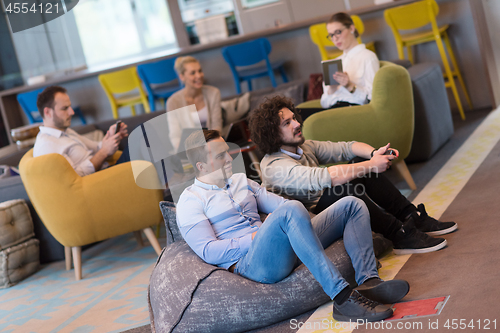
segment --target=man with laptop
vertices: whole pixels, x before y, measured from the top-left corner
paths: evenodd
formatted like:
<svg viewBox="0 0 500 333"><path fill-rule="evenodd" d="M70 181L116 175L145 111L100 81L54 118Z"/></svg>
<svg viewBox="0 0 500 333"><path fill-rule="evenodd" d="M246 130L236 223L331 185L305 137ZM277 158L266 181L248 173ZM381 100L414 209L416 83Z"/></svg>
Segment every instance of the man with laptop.
<svg viewBox="0 0 500 333"><path fill-rule="evenodd" d="M45 89L38 95L37 104L38 109L43 119L43 126L40 126L40 131L36 139L33 154L34 157L52 153L57 153L63 155L75 170L78 175L85 176L105 168L110 165L105 161L110 157L118 150L118 146L122 139L128 136L127 125L123 123L118 123L111 126L101 142L97 142L86 138L80 135L70 128L71 123L71 119L74 114L69 97L65 88L58 86L50 86ZM116 162L119 163L126 161L126 153Z"/></svg>

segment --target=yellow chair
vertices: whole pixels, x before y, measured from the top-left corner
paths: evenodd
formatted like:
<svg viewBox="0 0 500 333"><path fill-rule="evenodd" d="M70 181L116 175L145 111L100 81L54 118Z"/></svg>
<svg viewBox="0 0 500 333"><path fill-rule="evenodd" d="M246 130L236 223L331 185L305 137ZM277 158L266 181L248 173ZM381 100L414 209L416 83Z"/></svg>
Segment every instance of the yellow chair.
<svg viewBox="0 0 500 333"><path fill-rule="evenodd" d="M19 165L20 175L28 195L37 213L48 230L58 242L65 246L66 264L66 270L71 269L71 251L73 258L76 280L80 280L82 276L81 261L81 246L104 240L130 232L135 232L140 239L140 230L144 232L157 254L161 254L161 248L150 226L158 224L162 219L159 203L163 198L163 190L147 190L136 185L132 169L131 163L151 163L144 161L137 161L120 164L83 177L79 176L64 157L59 154L49 154L33 158L33 148L22 157ZM157 178L154 168L141 168L146 170L150 170L151 176Z"/></svg>
<svg viewBox="0 0 500 333"><path fill-rule="evenodd" d="M136 115L134 104L142 103L146 113L150 113L150 108L147 97L142 87L141 82L138 76L136 67L131 67L126 69L110 73L98 75L98 78L110 102L114 118L118 120L118 108L126 106L130 106L132 115ZM138 92L135 91L137 88Z"/></svg>
<svg viewBox="0 0 500 333"><path fill-rule="evenodd" d="M411 46L427 42L435 41L442 59L445 70L444 76L449 80L445 85L451 88L456 102L462 118L465 119L463 108L454 81L454 77L457 77L463 90L470 109L472 109L472 104L459 69L447 34L448 24L438 27L436 17L439 11L438 4L433 0L425 0L385 10L384 15L386 21L391 28L395 38L398 54L400 59L405 59L404 48L406 47L408 58L413 64L414 61ZM411 30L423 27L431 23L431 30L420 31L404 34L400 34L400 30ZM444 46L445 44L451 62L453 66L453 70L451 70L445 50Z"/></svg>
<svg viewBox="0 0 500 333"><path fill-rule="evenodd" d="M326 60L333 59L341 55L343 52L336 48L333 42L327 37L328 33L326 27L326 23L321 23L310 26L309 31L310 37L313 42L317 45L321 55L322 61ZM358 31L359 35L357 39L359 43L362 43L361 36L364 32L364 25L361 19L356 15L351 15L351 19L353 20L355 27ZM374 42L370 42L366 44L367 49L369 49L375 52Z"/></svg>

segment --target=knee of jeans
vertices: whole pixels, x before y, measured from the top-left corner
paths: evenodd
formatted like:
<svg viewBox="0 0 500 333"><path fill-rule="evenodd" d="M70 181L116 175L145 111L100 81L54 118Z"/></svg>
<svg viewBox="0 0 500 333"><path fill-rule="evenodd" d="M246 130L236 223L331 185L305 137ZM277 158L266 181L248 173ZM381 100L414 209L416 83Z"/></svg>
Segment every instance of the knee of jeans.
<svg viewBox="0 0 500 333"><path fill-rule="evenodd" d="M286 207L286 210L289 211L293 212L294 215L303 215L303 217L310 217L310 216L307 210L301 202L296 200L290 200L284 204L284 207Z"/></svg>
<svg viewBox="0 0 500 333"><path fill-rule="evenodd" d="M341 202L346 205L346 206L350 211L354 213L358 211L362 211L368 213L368 210L365 203L364 204L363 200L353 196L348 196L343 198L338 201L339 203Z"/></svg>

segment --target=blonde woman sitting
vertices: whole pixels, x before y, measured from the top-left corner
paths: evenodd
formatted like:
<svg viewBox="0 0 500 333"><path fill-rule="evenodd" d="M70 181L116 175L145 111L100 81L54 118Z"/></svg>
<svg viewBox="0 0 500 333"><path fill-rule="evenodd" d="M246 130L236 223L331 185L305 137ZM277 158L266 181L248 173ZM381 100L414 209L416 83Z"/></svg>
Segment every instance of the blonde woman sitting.
<svg viewBox="0 0 500 333"><path fill-rule="evenodd" d="M180 80L184 83L185 87L172 95L167 101L166 106L170 140L175 151L178 151L183 128L198 128L200 123L202 128L212 129L222 131L223 121L220 103L222 99L218 88L204 84L204 73L198 60L191 56L178 57L174 66L179 76ZM193 104L196 106L196 112L168 112Z"/></svg>

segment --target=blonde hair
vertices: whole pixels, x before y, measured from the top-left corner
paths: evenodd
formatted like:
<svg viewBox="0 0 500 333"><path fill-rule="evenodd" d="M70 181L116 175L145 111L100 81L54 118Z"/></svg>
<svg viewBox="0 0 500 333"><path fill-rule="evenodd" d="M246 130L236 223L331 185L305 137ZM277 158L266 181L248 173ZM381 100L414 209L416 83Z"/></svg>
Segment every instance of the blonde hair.
<svg viewBox="0 0 500 333"><path fill-rule="evenodd" d="M193 62L199 63L199 61L195 58L191 56L186 56L182 57L178 57L175 62L174 67L174 68L178 74L178 75L183 74L184 74L185 70L185 65L188 63L195 63Z"/></svg>

